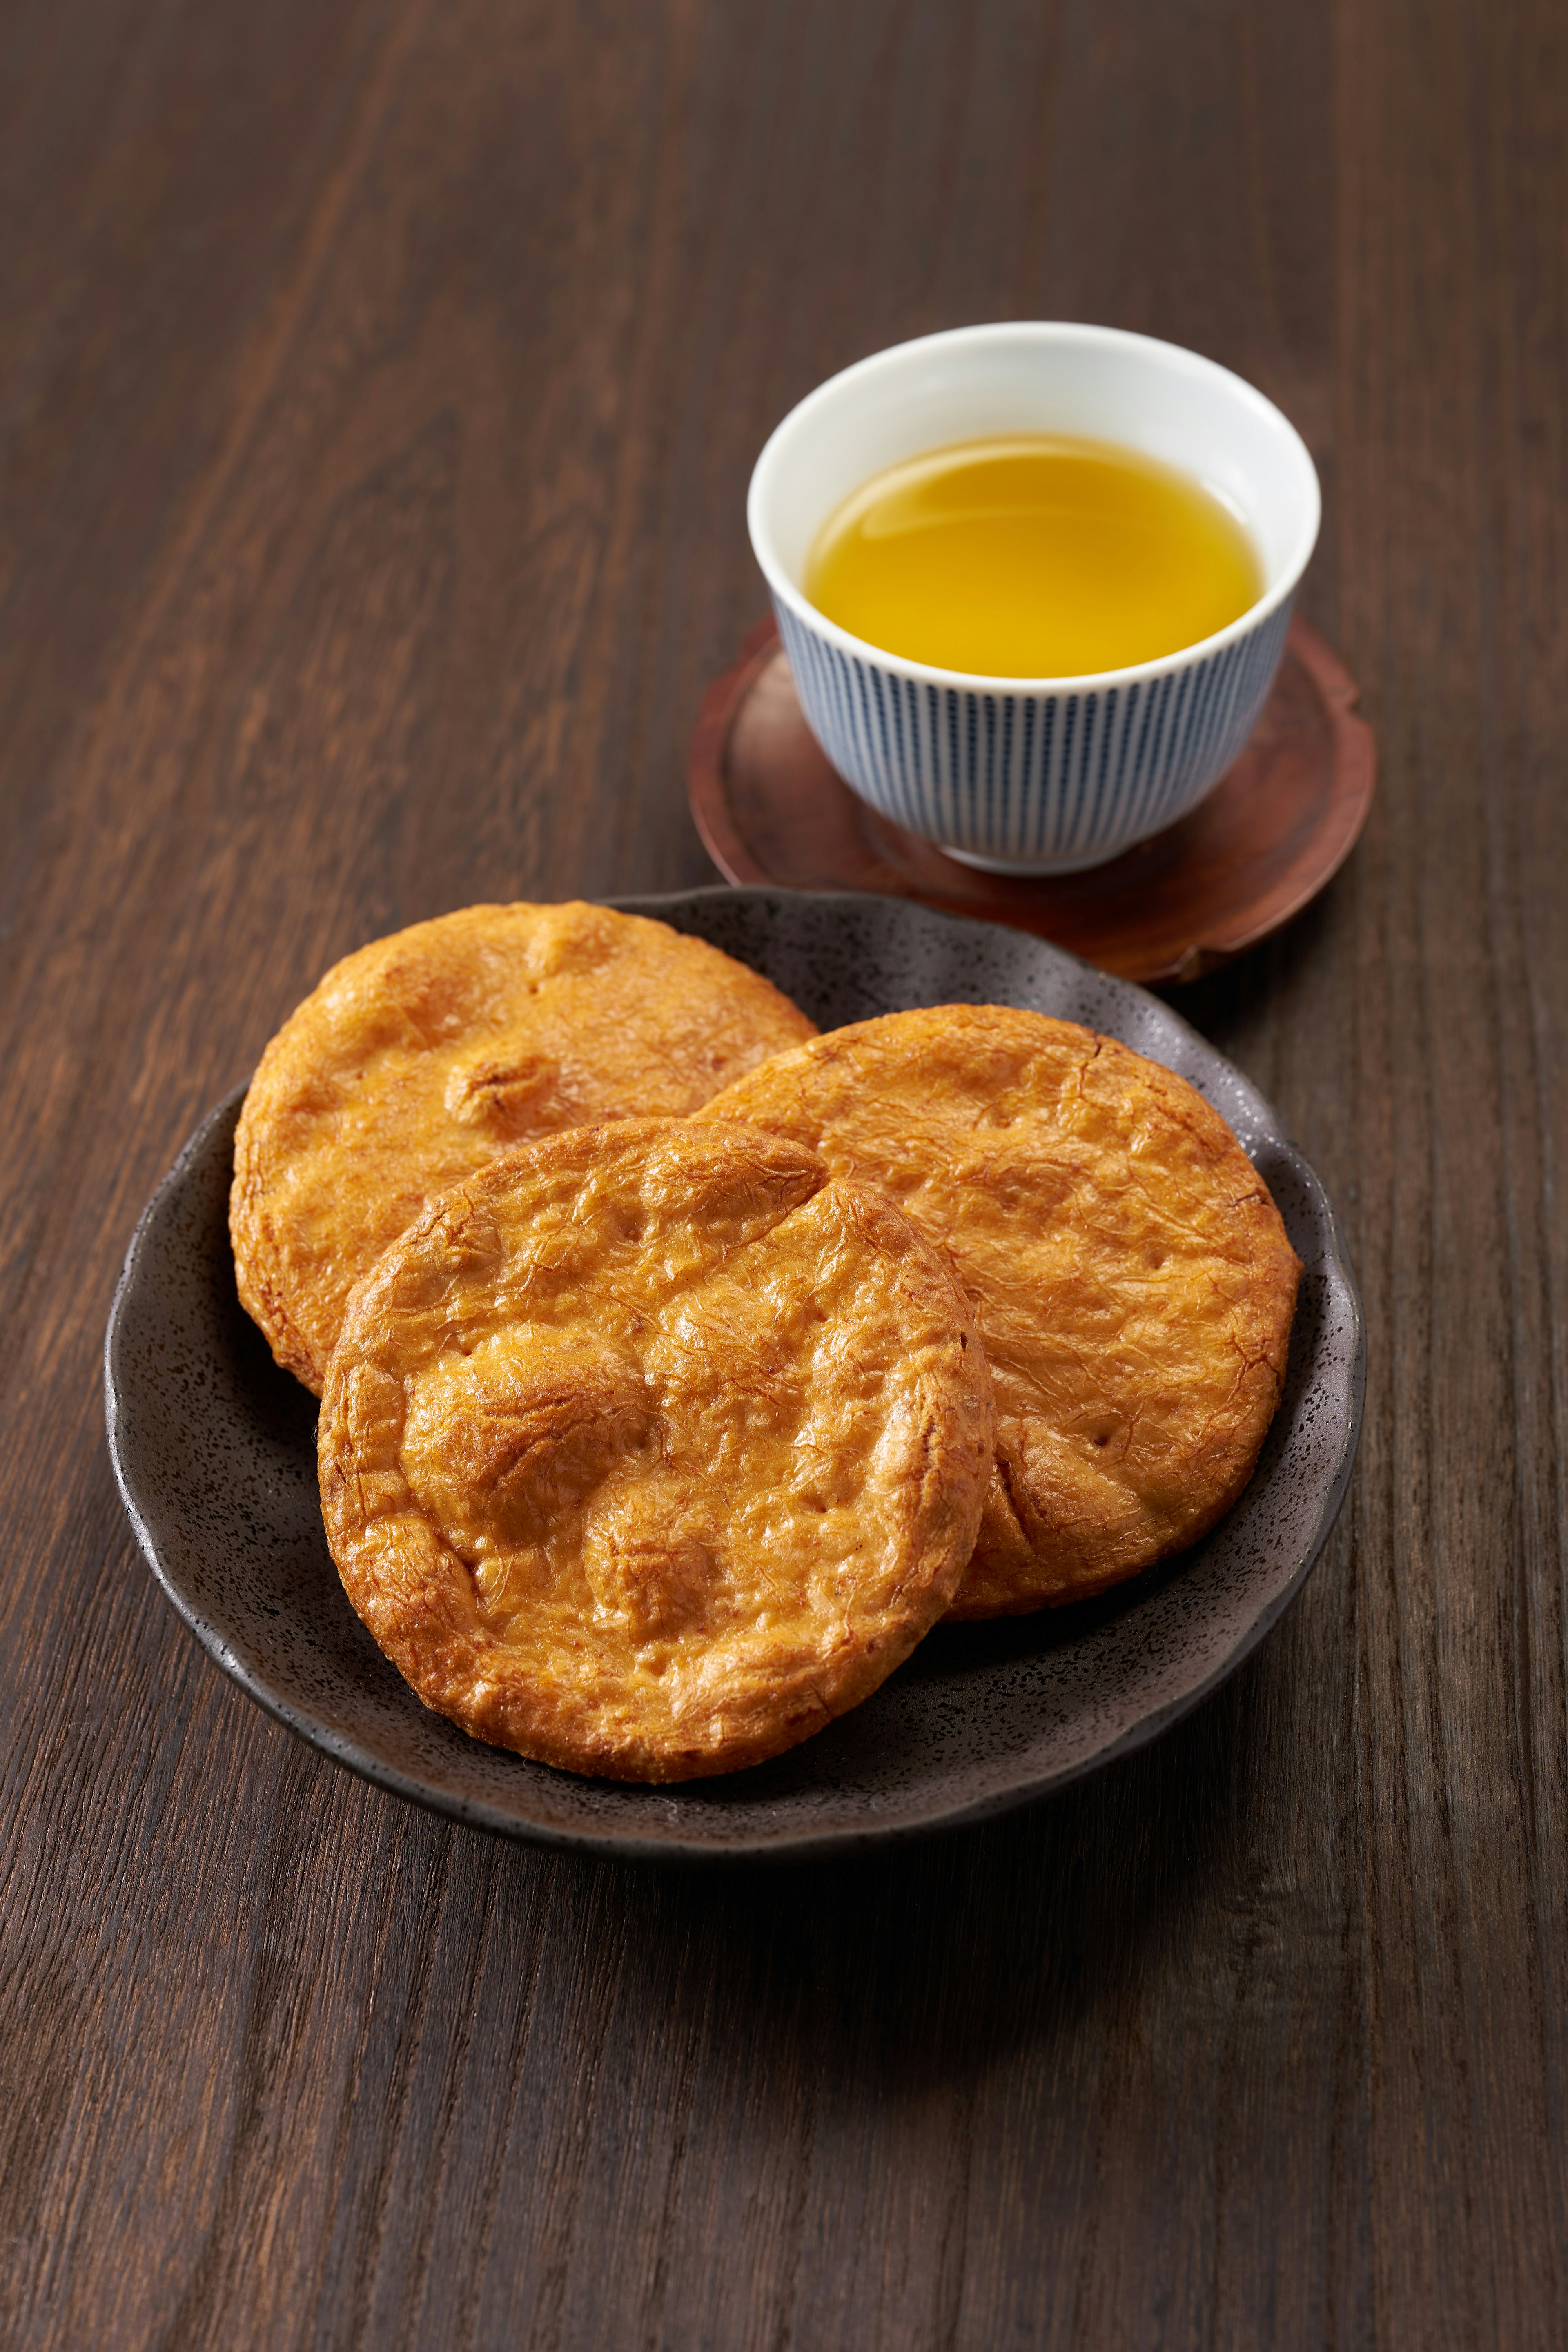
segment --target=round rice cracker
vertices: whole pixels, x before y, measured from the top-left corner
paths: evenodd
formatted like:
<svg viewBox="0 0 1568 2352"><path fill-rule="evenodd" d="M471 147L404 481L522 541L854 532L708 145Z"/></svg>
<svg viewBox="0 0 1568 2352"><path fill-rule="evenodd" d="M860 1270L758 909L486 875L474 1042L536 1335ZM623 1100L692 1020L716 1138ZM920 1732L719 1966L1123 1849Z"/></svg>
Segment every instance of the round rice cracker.
<svg viewBox="0 0 1568 2352"><path fill-rule="evenodd" d="M710 945L650 919L577 902L475 906L422 923L367 945L334 966L266 1048L237 1127L230 1223L239 1295L282 1364L319 1394L350 1288L427 1202L503 1152L542 1134L626 1117L684 1117L770 1054L816 1034L814 1024L766 980Z"/></svg>
<svg viewBox="0 0 1568 2352"><path fill-rule="evenodd" d="M1116 1041L1068 1023L1008 1007L949 1006L893 1014L830 1033L773 1060L716 1097L700 1117L747 1119L817 1149L836 1173L879 1185L929 1239L945 1246L967 1290L993 1371L998 1412L997 1458L975 1554L951 1613L974 1618L1075 1601L1196 1542L1246 1486L1281 1392L1300 1266L1267 1188L1220 1115L1184 1080Z"/></svg>
<svg viewBox="0 0 1568 2352"><path fill-rule="evenodd" d="M945 1611L972 1550L993 1457L994 1418L989 1375L958 1284L897 1210L791 1141L742 1127L635 1122L574 1131L509 1156L427 1209L354 1292L328 1374L319 1428L321 1501L331 1550L355 1611L424 1703L477 1736L552 1766L622 1780L670 1781L730 1771L788 1748L871 1694Z"/></svg>

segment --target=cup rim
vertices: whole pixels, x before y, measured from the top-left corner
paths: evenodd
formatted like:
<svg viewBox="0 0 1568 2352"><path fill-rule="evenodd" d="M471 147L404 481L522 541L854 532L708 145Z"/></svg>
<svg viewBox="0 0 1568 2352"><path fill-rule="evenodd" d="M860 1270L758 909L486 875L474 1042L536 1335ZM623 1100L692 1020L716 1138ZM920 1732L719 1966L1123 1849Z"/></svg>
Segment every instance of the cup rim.
<svg viewBox="0 0 1568 2352"><path fill-rule="evenodd" d="M747 520L752 551L775 602L784 604L801 625L844 652L920 682L970 692L1046 695L1100 692L1161 677L1197 664L1251 634L1292 596L1314 550L1321 527L1321 496L1316 467L1301 436L1278 405L1236 372L1183 346L1136 332L1084 322L1025 320L948 329L884 348L834 373L794 405L770 434L753 467L748 491ZM1283 434L1304 467L1305 510L1297 541L1275 583L1226 627L1172 653L1121 668L1058 677L1003 676L944 668L888 651L853 635L822 613L789 579L774 552L762 513L763 499L795 435L814 415L850 388L910 352L1021 341L1040 343L1080 342L1142 352L1222 388Z"/></svg>

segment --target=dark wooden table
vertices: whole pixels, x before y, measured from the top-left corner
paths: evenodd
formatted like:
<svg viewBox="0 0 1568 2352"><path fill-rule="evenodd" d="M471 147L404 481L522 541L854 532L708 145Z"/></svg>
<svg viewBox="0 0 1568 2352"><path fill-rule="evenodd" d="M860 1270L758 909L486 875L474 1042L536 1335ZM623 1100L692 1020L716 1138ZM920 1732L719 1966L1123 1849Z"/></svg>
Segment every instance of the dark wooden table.
<svg viewBox="0 0 1568 2352"><path fill-rule="evenodd" d="M1559 2347L1568 2340L1568 1956L1562 1444L1568 1414L1568 924L1563 908L1567 23L1558 0L14 0L0 24L0 984L5 1008L0 1345L5 1565L0 1593L0 2341L8 2347ZM1182 996L1183 1008L1278 1101L1346 1216L1370 1314L1371 1391L1355 1491L1303 1601L1249 1667L1176 1733L1059 1801L978 1832L848 1867L688 1874L549 1856L448 1826L333 1769L237 1696L178 1626L136 1553L104 1455L99 1348L134 1216L183 1137L331 960L373 934L476 898L610 894L711 878L683 807L683 749L702 687L764 610L742 522L748 467L768 427L816 380L863 352L938 325L1025 314L1105 320L1187 341L1256 380L1301 426L1324 474L1327 524L1303 605L1363 679L1384 780L1365 838L1329 895L1269 948Z"/></svg>

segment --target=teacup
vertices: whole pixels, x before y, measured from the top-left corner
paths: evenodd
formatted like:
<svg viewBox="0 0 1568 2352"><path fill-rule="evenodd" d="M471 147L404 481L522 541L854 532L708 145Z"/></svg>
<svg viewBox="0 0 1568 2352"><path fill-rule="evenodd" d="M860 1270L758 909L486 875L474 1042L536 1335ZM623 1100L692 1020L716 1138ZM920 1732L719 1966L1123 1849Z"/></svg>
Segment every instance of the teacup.
<svg viewBox="0 0 1568 2352"><path fill-rule="evenodd" d="M767 581L805 719L833 765L874 809L973 866L1016 875L1062 873L1102 863L1173 823L1202 799L1238 755L1261 711L1283 652L1294 590L1314 547L1321 509L1316 470L1300 437L1273 403L1228 370L1175 345L1121 331L1064 322L1016 322L949 331L889 348L828 379L791 411L767 441L752 477L747 514L753 550ZM816 535L844 499L888 466L962 441L1021 433L1063 434L1121 445L1178 468L1215 492L1247 524L1264 577L1263 593L1238 619L1202 641L1159 659L1087 677L1020 680L946 670L883 652L837 626L812 605L801 587Z"/></svg>

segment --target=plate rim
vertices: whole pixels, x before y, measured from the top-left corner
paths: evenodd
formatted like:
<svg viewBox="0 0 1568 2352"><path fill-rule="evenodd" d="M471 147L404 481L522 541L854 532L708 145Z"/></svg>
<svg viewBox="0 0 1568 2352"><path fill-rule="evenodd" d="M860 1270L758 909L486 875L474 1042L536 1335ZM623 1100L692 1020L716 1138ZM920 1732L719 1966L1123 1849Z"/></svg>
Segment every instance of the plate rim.
<svg viewBox="0 0 1568 2352"><path fill-rule="evenodd" d="M353 1738L304 1715L250 1669L165 1568L121 1457L120 1354L126 1310L156 1217L249 1088L249 1076L229 1089L199 1120L143 1207L130 1240L110 1307L103 1354L106 1439L115 1484L144 1560L178 1618L214 1663L254 1704L311 1748L374 1786L468 1827L550 1850L678 1864L818 1861L954 1832L1045 1800L1151 1744L1206 1701L1254 1654L1303 1590L1343 1506L1357 1458L1366 1386L1365 1315L1342 1223L1327 1190L1261 1091L1171 1005L1152 997L1160 1012L1204 1056L1220 1064L1250 1103L1262 1131L1288 1158L1323 1216L1331 1261L1343 1284L1352 1331L1348 1406L1337 1459L1310 1537L1291 1574L1236 1643L1200 1681L1131 1725L1108 1744L1069 1764L933 1811L868 1824L822 1827L765 1839L753 1833L701 1839L530 1822L489 1802L442 1790L376 1756ZM662 920L694 901L847 901L886 908L902 907L928 920L1006 933L1009 927L868 891L790 889L776 884L738 888L721 884L682 891L609 897L595 903ZM1097 986L1151 999L1152 991L1037 937L1034 946L1090 975Z"/></svg>

